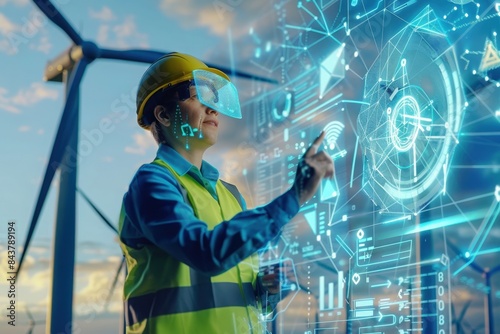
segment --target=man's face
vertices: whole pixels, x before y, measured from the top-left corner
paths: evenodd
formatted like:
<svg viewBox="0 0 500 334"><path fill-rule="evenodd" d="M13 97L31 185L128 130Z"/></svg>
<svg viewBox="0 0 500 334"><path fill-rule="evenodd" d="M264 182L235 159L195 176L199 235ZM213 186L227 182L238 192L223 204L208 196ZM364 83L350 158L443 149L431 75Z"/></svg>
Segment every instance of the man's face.
<svg viewBox="0 0 500 334"><path fill-rule="evenodd" d="M192 86L189 89L190 98L177 102L181 111L175 111L180 115L174 115L174 125L179 138L181 139L187 140L190 145L202 145L208 148L217 142L219 122L218 117L219 113L200 103L197 93L196 87ZM198 89L205 99L215 98L214 94L207 86L203 86ZM180 122L176 122L176 117L180 117Z"/></svg>

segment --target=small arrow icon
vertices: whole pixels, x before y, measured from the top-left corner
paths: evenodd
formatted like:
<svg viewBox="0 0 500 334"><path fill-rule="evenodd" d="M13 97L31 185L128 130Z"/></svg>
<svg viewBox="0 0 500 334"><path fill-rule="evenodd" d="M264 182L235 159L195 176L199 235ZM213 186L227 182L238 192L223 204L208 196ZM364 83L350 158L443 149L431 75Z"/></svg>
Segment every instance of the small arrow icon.
<svg viewBox="0 0 500 334"><path fill-rule="evenodd" d="M379 310L379 316L380 316L378 320L379 323L383 317L383 315Z"/></svg>
<svg viewBox="0 0 500 334"><path fill-rule="evenodd" d="M390 280L387 280L387 284L388 282L387 287L388 289L391 285L392 284Z"/></svg>
<svg viewBox="0 0 500 334"><path fill-rule="evenodd" d="M402 295L403 289L400 289L398 293L398 297L401 299L402 299Z"/></svg>

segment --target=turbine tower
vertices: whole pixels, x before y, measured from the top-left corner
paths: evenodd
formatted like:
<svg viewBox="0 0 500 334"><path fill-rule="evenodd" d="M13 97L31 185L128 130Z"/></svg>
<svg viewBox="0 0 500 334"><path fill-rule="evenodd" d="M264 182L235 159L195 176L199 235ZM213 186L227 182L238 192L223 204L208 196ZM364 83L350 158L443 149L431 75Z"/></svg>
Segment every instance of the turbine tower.
<svg viewBox="0 0 500 334"><path fill-rule="evenodd" d="M46 0L33 0L36 6L55 24L65 32L74 44L49 64L46 69L44 79L54 81L64 82L66 86L66 101L37 200L22 253L19 262L17 273L19 275L49 189L56 172L60 170L60 182L53 254L53 273L51 307L47 319L47 332L54 333L70 333L72 329L72 312L75 245L75 216L77 181L77 162L79 106L79 86L88 65L98 58L131 61L145 63L151 63L168 52L151 50L114 50L98 47L94 42L83 39L50 1ZM229 75L273 83L277 81L206 63L211 67L216 67ZM114 227L104 217L100 215L109 226ZM95 206L86 198L93 208L97 211Z"/></svg>

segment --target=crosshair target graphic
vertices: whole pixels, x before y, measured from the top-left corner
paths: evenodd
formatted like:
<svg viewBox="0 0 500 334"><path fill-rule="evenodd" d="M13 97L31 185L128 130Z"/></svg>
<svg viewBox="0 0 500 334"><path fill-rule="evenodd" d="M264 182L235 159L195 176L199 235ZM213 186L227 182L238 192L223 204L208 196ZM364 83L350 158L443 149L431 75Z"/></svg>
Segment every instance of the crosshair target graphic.
<svg viewBox="0 0 500 334"><path fill-rule="evenodd" d="M368 104L362 107L358 120L358 131L364 155L363 183L364 189L374 202L385 210L391 212L400 212L408 210L416 212L431 199L446 188L446 176L460 128L465 101L462 89L454 50L447 41L445 35L436 30L410 24L388 41L366 76L364 100Z"/></svg>

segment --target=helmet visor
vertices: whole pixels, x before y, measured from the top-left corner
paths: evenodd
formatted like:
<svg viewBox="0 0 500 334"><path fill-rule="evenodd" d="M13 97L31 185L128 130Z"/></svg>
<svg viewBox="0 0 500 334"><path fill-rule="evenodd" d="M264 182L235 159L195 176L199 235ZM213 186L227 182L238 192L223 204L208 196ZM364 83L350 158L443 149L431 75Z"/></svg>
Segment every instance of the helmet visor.
<svg viewBox="0 0 500 334"><path fill-rule="evenodd" d="M209 71L203 70L193 70L193 76L198 100L204 105L220 113L233 118L241 119L242 117L238 95L236 87L229 81L221 76Z"/></svg>

